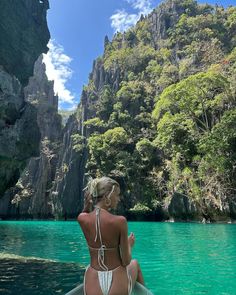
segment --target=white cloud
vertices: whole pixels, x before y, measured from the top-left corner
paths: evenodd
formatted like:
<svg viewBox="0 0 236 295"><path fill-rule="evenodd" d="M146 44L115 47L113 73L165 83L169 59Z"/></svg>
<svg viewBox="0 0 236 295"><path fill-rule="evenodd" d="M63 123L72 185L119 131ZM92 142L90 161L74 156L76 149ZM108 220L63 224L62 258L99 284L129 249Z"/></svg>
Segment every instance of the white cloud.
<svg viewBox="0 0 236 295"><path fill-rule="evenodd" d="M134 14L129 14L124 10L118 10L115 14L110 17L111 21L112 21L111 25L115 32L120 31L118 32L122 32L126 30L133 25L138 21L138 15Z"/></svg>
<svg viewBox="0 0 236 295"><path fill-rule="evenodd" d="M73 73L69 65L72 60L69 56L64 53L64 48L53 40L50 40L48 45L49 49L48 53L45 55L44 53L43 61L46 66L46 73L49 80L54 80L54 91L58 96L59 100L59 104L68 103L66 104L73 105L69 108L75 108L77 104L75 101L75 96L71 92L66 86L67 81L71 78Z"/></svg>
<svg viewBox="0 0 236 295"><path fill-rule="evenodd" d="M123 32L127 30L130 27L136 24L142 14L145 15L149 14L152 10L153 9L151 3L152 0L124 0L128 3L129 3L134 10L137 10L137 13L133 14L129 14L128 12L123 9L124 10L119 10L114 14L110 17L111 21L111 25L115 32Z"/></svg>
<svg viewBox="0 0 236 295"><path fill-rule="evenodd" d="M133 8L138 10L140 15L142 14L145 15L149 14L152 10L151 0L126 0L127 2L131 4Z"/></svg>

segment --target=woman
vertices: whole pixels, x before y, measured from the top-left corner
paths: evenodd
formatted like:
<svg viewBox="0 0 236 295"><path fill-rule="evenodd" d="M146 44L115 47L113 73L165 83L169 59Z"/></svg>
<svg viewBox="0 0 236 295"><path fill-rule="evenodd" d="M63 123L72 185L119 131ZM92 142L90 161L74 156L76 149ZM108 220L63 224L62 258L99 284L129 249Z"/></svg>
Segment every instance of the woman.
<svg viewBox="0 0 236 295"><path fill-rule="evenodd" d="M116 209L120 199L120 185L114 180L107 177L100 178L91 180L88 184L85 196L84 210L78 217L78 221L81 227L87 242L89 248L91 261L85 272L84 279L84 294L89 295L124 295L131 294L134 285L137 280L140 284L144 284L143 276L137 260L131 260L131 251L135 241L135 237L132 232L128 237L126 217L113 215L108 211L111 209ZM94 210L91 212L91 208L94 204Z"/></svg>

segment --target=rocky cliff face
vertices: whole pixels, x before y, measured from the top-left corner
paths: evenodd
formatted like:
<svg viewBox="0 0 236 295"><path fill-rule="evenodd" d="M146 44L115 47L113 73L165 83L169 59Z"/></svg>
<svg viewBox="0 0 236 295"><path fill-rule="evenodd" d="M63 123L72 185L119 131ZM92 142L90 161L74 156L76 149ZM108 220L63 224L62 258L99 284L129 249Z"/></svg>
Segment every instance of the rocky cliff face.
<svg viewBox="0 0 236 295"><path fill-rule="evenodd" d="M89 78L89 83L82 92L81 101L76 113L70 117L66 125L62 131L60 118L57 113L58 101L53 92L53 83L48 81L45 75L45 69L40 58L35 66L34 76L30 80L28 86L23 89L27 79L20 70L5 66L0 68L0 78L2 85L0 89L0 102L4 106L0 112L0 174L1 178L0 188L3 192L10 187L0 200L0 217L53 218L74 218L82 208L83 187L87 169L86 164L88 156L86 146L86 142L90 135L93 127L86 127L85 120L100 116L96 113L97 105L103 106L103 114L107 112L102 120L110 116L106 109L107 105L114 99L118 100L117 93L122 87L122 82L136 82L134 72L129 76L129 69L117 62L105 67L106 46L111 49L112 43L105 37L105 55L94 61L93 68ZM146 214L144 218L151 218L159 221L164 219L183 220L212 221L236 219L236 202L231 199L205 199L201 203L177 191L163 203L157 201L155 211ZM145 19L148 23L148 29L151 34L149 41L152 53L153 47L157 50L168 47L169 29L173 28L183 13L192 16L197 10L196 1L166 0ZM175 53L178 48L178 39L171 52L171 57L166 68L166 76L161 76L168 80L171 76L168 71L177 71L177 68L173 70L173 65L179 62ZM160 93L166 86L157 74L161 69L157 67L153 72L156 87L151 95L150 99L154 99L154 93ZM120 34L116 40L116 50L126 46L133 48L137 45L135 40L128 45L125 34ZM135 67L135 74L147 83L148 87L152 87L151 83L143 73L148 74L148 69L143 69L142 76ZM139 138L148 138L152 141L152 129L148 135L148 127L142 127L143 133ZM36 1L40 9L48 7L46 1ZM103 93L107 88L109 93L104 100ZM133 61L136 62L137 55L134 54ZM106 127L101 127L104 133L109 123ZM144 187L144 180L139 187ZM20 57L23 62L27 58ZM27 48L32 45L29 41ZM29 53L26 49L25 57ZM8 57L4 57L4 64ZM161 81L164 86L160 88ZM146 115L151 111L147 109ZM142 99L146 96L143 92ZM24 3L30 4L30 0ZM198 67L194 71L199 72ZM102 105L105 100L106 106ZM176 82L171 80L170 84ZM150 162L147 157L146 162Z"/></svg>
<svg viewBox="0 0 236 295"><path fill-rule="evenodd" d="M78 213L82 206L82 193L87 155L86 148L77 153L73 148L73 134L79 134L85 138L90 135L82 123L95 115L91 106L94 102L86 91L82 92L81 102L78 112L80 116L71 116L62 131L60 118L57 113L58 103L57 98L53 92L53 82L48 82L41 56L35 64L33 77L29 78L33 73L33 63L41 52L47 52L46 44L50 38L46 24L46 11L48 7L48 1L18 1L14 8L9 3L5 5L1 4L4 26L0 27L0 34L7 35L6 45L0 44L3 50L0 54L2 67L0 74L2 99L0 101L4 107L0 119L0 156L1 166L0 173L1 177L0 188L1 192L0 205L0 217L5 218L48 218L53 217L64 218L75 217ZM106 84L110 84L116 92L120 81L119 67L107 72L99 59L94 62L90 80L94 81L95 89L95 94L99 99L99 93ZM12 15L15 8L19 12L16 19L7 18L7 15ZM32 14L32 18L27 16Z"/></svg>
<svg viewBox="0 0 236 295"><path fill-rule="evenodd" d="M6 191L0 202L0 213L2 217L21 217L44 218L51 217L50 189L56 173L56 164L62 136L62 131L61 118L58 114L58 97L54 95L53 86L53 82L48 80L45 71L45 66L42 62L42 58L41 55L35 64L34 72L34 76L29 79L29 84L24 90L24 94L25 100L28 104L33 106L36 110L37 125L40 132L39 156L35 157L31 157L15 186Z"/></svg>
<svg viewBox="0 0 236 295"><path fill-rule="evenodd" d="M203 203L200 204L199 201L191 200L188 196L178 193L174 193L169 203L164 210L166 217L174 221L196 221L205 223L212 222L231 222L231 220L236 220L236 203L235 199L230 198L225 200L217 200L219 201L214 203L212 199L205 199Z"/></svg>
<svg viewBox="0 0 236 295"><path fill-rule="evenodd" d="M55 179L54 179L52 188L50 194L52 209L52 214L57 218L75 218L81 210L83 205L83 188L85 181L87 154L86 148L82 148L78 153L73 147L75 144L73 140L73 135L78 134L85 142L89 135L89 130L84 126L84 122L92 117L96 116L93 109L93 105L99 98L100 93L103 89L104 85L111 85L115 92L118 89L120 80L119 69L117 68L112 71L106 72L102 63L99 59L94 62L92 71L90 75L90 79L94 84L93 98L90 97L91 93L85 89L81 96L81 102L76 115L72 115L69 119L63 131L63 141L59 154L59 159L57 163Z"/></svg>
<svg viewBox="0 0 236 295"><path fill-rule="evenodd" d="M29 77L32 76L35 62L41 53L47 53L47 48L46 46L50 37L49 31L47 26L46 15L47 9L49 9L49 5L48 0L12 0L10 1L1 1L0 6L0 13L1 17L0 28L0 63L8 73L18 78L23 86L27 85Z"/></svg>
<svg viewBox="0 0 236 295"><path fill-rule="evenodd" d="M197 10L197 2L192 2L191 6L186 1L186 5L183 0L167 0L162 3L148 16L148 20L150 24L150 27L152 35L153 46L157 49L162 47L166 45L165 40L168 36L168 29L175 26L178 21L180 17L183 13L188 13L188 15L194 15Z"/></svg>
<svg viewBox="0 0 236 295"><path fill-rule="evenodd" d="M93 105L99 98L100 93L103 89L105 85L112 85L112 90L117 91L120 81L120 75L118 67L110 71L105 71L104 66L100 59L94 60L94 62L92 71L89 78L94 84L93 98L91 98L91 92L84 90L81 96L81 102L77 110L77 114L70 117L63 131L63 140L62 147L59 154L59 160L57 164L56 175L51 192L52 206L52 214L57 218L75 218L81 210L83 205L83 189L85 181L87 154L86 147L79 151L79 152L73 149L74 143L72 137L76 134L80 135L85 143L91 132L84 125L85 121L97 115L94 111Z"/></svg>
<svg viewBox="0 0 236 295"><path fill-rule="evenodd" d="M51 191L52 209L52 214L58 218L69 218L76 217L78 213L82 208L83 202L82 200L83 192L82 192L86 170L87 151L85 148L79 153L73 150L73 142L72 138L73 134L78 134L85 138L85 142L89 138L90 134L90 130L84 125L84 121L97 116L93 106L100 100L101 94L104 88L107 84L115 94L119 90L120 84L123 78L119 66L117 65L107 71L104 67L104 62L102 58L98 58L93 64L92 72L90 73L89 80L92 82L93 90L85 88L82 93L81 98L81 102L77 112L77 116L71 116L63 132L63 143L56 169L56 174ZM181 5L177 5L171 1L154 11L149 17L150 26L152 30L155 46L158 46L157 40L164 39L169 26L173 25L173 22L177 22L179 15L178 13L182 13L183 9ZM106 45L110 43L106 36L104 44L104 48L106 51ZM169 216L163 210L163 216ZM173 17L173 9L176 10Z"/></svg>
<svg viewBox="0 0 236 295"><path fill-rule="evenodd" d="M84 180L84 170L87 156L85 150L81 150L80 154L73 149L73 140L72 138L73 134L82 133L82 128L81 121L78 120L75 115L71 115L63 131L63 137L62 146L59 153L59 157L56 168L56 173L52 188L50 192L51 199L52 213L55 218L64 218L64 219L76 217L81 209L82 205L82 192Z"/></svg>
<svg viewBox="0 0 236 295"><path fill-rule="evenodd" d="M24 95L23 86L27 85L29 77L33 74L34 63L40 54L47 51L47 44L50 37L46 21L46 12L49 7L47 0L38 1L32 0L16 0L12 1L1 1L0 6L0 110L0 199L5 191L16 183L29 158L39 154L39 149L40 133L37 122L37 112L35 106L26 101Z"/></svg>
<svg viewBox="0 0 236 295"><path fill-rule="evenodd" d="M102 60L100 59L96 59L93 64L93 68L89 78L94 82L95 90L96 88L96 92L98 95L100 90L101 91L105 85L111 85L112 89L116 92L118 90L121 77L120 74L120 70L118 66L116 66L112 69L107 71L104 69L104 65Z"/></svg>

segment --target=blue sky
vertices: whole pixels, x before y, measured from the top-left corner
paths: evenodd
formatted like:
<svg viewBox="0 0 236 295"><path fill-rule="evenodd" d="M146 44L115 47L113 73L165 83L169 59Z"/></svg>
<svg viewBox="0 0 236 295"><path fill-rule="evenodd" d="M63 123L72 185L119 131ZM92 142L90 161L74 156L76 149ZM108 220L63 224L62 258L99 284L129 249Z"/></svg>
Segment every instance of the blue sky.
<svg viewBox="0 0 236 295"><path fill-rule="evenodd" d="M103 47L105 34L111 39L113 35L116 31L123 31L134 24L139 18L141 14L147 14L161 2L160 0L62 0L49 0L50 6L48 13L48 24L51 35L51 40L49 44L50 51L44 58L47 68L47 72L49 79L55 81L54 90L58 93L59 99L59 108L71 110L75 108L79 102L83 85L87 84L88 80L88 76L92 69L93 60L103 53ZM202 3L206 2L212 4L216 3L224 6L235 5L235 0L209 0L207 1L198 1Z"/></svg>

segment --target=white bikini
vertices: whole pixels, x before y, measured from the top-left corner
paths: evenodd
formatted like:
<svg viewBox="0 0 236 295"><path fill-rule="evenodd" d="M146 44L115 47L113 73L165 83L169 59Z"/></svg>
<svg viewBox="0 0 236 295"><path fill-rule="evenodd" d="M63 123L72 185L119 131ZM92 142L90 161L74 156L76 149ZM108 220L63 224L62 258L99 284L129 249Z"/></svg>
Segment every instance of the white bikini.
<svg viewBox="0 0 236 295"><path fill-rule="evenodd" d="M101 208L99 207L95 207L96 221L95 220L96 231L95 242L96 242L98 237L99 237L100 243L100 248L95 248L88 246L91 250L97 250L98 252L98 263L100 267L102 270L100 271L96 270L98 274L98 278L101 290L103 295L109 295L109 292L112 284L113 274L120 266L114 269L110 270L108 268L105 264L105 251L113 250L118 248L108 248L103 244L102 239L100 223L100 214ZM126 267L127 274L128 280L128 295L130 295L132 291L132 279L128 271L128 267ZM90 265L88 265L85 272L84 277L84 295L86 295L85 285L86 275L87 271L89 267L92 268Z"/></svg>

